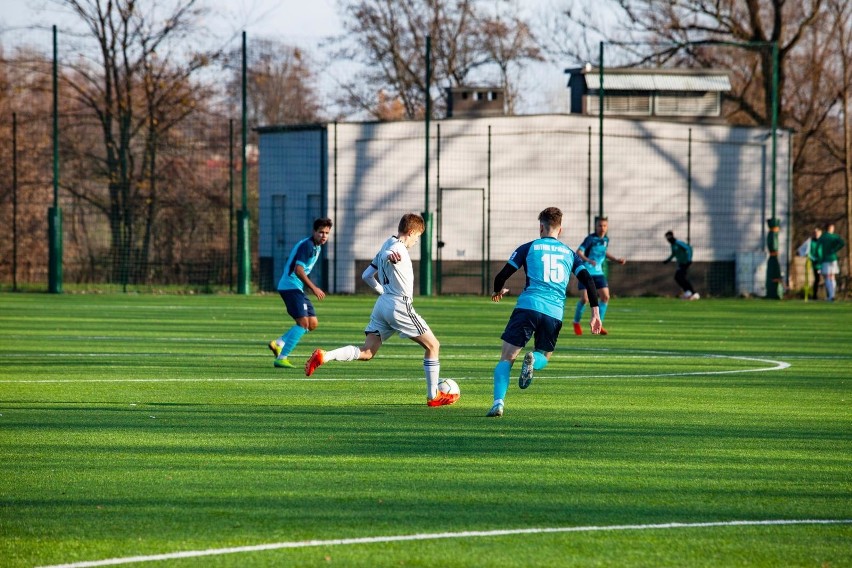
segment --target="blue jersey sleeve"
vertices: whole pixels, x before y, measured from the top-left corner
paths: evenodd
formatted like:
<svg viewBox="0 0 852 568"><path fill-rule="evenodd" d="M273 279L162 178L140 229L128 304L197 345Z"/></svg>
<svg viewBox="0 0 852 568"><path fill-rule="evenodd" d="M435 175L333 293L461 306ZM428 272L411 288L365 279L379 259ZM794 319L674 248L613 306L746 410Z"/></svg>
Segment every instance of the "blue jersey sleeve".
<svg viewBox="0 0 852 568"><path fill-rule="evenodd" d="M518 269L526 266L526 259L531 246L533 242L528 242L518 247L510 256L507 263Z"/></svg>
<svg viewBox="0 0 852 568"><path fill-rule="evenodd" d="M586 264L578 255L574 255L573 259L572 270L572 274L578 275L581 270L586 269Z"/></svg>
<svg viewBox="0 0 852 568"><path fill-rule="evenodd" d="M304 268L308 269L312 267L311 262L312 258L314 255L315 247L313 243L310 239L305 239L299 246L295 252L291 266L289 268L291 273L293 273L297 264L301 264Z"/></svg>

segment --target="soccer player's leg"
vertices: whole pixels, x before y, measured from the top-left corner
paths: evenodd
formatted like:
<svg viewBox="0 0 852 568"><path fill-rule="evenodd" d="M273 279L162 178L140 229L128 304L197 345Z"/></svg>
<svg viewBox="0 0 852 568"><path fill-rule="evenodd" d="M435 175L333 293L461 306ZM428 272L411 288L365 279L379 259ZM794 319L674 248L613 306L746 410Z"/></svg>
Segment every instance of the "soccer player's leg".
<svg viewBox="0 0 852 568"><path fill-rule="evenodd" d="M606 313L610 296L608 282L604 276L595 276L594 278L598 293L599 299L599 310L600 318L603 324ZM601 326L600 335L608 335L607 330Z"/></svg>
<svg viewBox="0 0 852 568"><path fill-rule="evenodd" d="M493 377L494 385L493 389L494 397L493 405L485 416L491 417L499 417L503 415L505 400L510 380L511 367L520 352L532 336L535 329L535 322L534 317L536 312L515 308L512 313L501 338L503 340L500 360L494 368Z"/></svg>
<svg viewBox="0 0 852 568"><path fill-rule="evenodd" d="M289 356L296 347L304 335L317 327L318 323L314 307L302 290L286 290L279 292L287 307L288 314L294 319L295 324L275 342L280 347L276 351L270 343L270 348L276 353L275 368L293 368L294 366L289 360Z"/></svg>
<svg viewBox="0 0 852 568"><path fill-rule="evenodd" d="M528 388L533 380L534 372L545 368L554 349L563 323L559 320L543 314L539 314L539 319L535 334L535 348L525 356L518 382L519 388L524 389Z"/></svg>
<svg viewBox="0 0 852 568"><path fill-rule="evenodd" d="M455 403L460 398L458 394L445 393L438 390L438 384L440 380L440 365L439 354L440 344L438 340L430 329L426 328L426 332L410 338L424 348L424 353L423 366L426 383L427 401L428 406L433 407L447 405ZM421 319L420 322L424 326L426 322Z"/></svg>
<svg viewBox="0 0 852 568"><path fill-rule="evenodd" d="M573 330L576 335L582 335L582 329L581 322L583 313L588 302L588 293L582 283L578 281L578 289L580 292L581 296L578 300L575 307L574 317L572 323Z"/></svg>

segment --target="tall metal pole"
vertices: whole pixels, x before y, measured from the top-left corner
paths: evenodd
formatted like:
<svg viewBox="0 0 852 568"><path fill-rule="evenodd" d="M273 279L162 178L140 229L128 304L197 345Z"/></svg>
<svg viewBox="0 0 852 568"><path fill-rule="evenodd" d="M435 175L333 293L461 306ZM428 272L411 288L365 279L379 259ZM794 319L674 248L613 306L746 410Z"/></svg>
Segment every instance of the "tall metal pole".
<svg viewBox="0 0 852 568"><path fill-rule="evenodd" d="M688 152L687 175L687 243L691 243L691 215L692 211L691 207L692 189L692 128L688 128Z"/></svg>
<svg viewBox="0 0 852 568"><path fill-rule="evenodd" d="M777 171L777 138L778 108L779 104L778 97L779 73L779 57L778 42L772 42L772 69L771 118L772 154L771 182L772 186L772 218L776 219L776 202L777 180L776 169Z"/></svg>
<svg viewBox="0 0 852 568"><path fill-rule="evenodd" d="M247 47L246 33L245 30L242 34L242 107L241 166L242 202L238 222L238 294L250 294L250 253L249 230L249 216L247 200L247 158L246 154L247 146Z"/></svg>
<svg viewBox="0 0 852 568"><path fill-rule="evenodd" d="M776 207L777 181L777 133L778 111L779 55L777 42L772 42L771 46L772 52L771 109L771 158L772 162L771 173L771 217L767 221L769 232L767 236L767 247L769 256L767 265L766 280L766 298L781 299L783 295L783 278L778 257L780 244L779 234L781 221L777 217Z"/></svg>
<svg viewBox="0 0 852 568"><path fill-rule="evenodd" d="M62 213L59 204L58 192L59 186L59 138L58 115L58 52L57 25L52 25L53 37L53 60L52 79L53 103L53 207L49 209L49 221L48 226L49 230L48 287L50 293L62 293L62 267L63 253L62 230Z"/></svg>
<svg viewBox="0 0 852 568"><path fill-rule="evenodd" d="M592 214L592 172L591 174L592 166L592 150L593 146L592 137L592 127L588 126L587 173L587 207L586 211L587 217L587 234L592 233L592 224L591 220Z"/></svg>
<svg viewBox="0 0 852 568"><path fill-rule="evenodd" d="M487 260L486 265L486 284L491 283L491 227L492 203L491 199L492 189L492 142L491 125L488 125L487 134L487 214L486 218L487 228L487 249L486 256Z"/></svg>
<svg viewBox="0 0 852 568"><path fill-rule="evenodd" d="M334 194L333 205L334 222L338 223L338 124L335 120L333 134L333 162L334 166L333 189ZM333 239L334 262L333 291L337 293L338 275L338 243L339 239Z"/></svg>
<svg viewBox="0 0 852 568"><path fill-rule="evenodd" d="M228 242L229 258L228 266L229 270L228 279L229 287L229 291L233 292L234 286L234 216L235 212L234 201L234 120L229 118L229 158L228 162L229 172L229 179L228 183L229 189L229 238Z"/></svg>
<svg viewBox="0 0 852 568"><path fill-rule="evenodd" d="M12 261L13 291L17 291L17 265L18 237L17 232L18 190L17 161L17 120L16 113L13 112L12 117L12 198L13 208L12 231L12 241L13 246Z"/></svg>
<svg viewBox="0 0 852 568"><path fill-rule="evenodd" d="M435 291L437 295L441 295L442 291L442 233L443 205L442 201L443 193L441 189L441 126L439 122L436 126L436 213L435 217L437 224L435 231L438 248L435 261L436 270L435 285Z"/></svg>
<svg viewBox="0 0 852 568"><path fill-rule="evenodd" d="M603 202L604 182L604 134L603 130L604 124L604 46L605 42L601 41L599 45L599 140L599 177L598 181L599 213L600 218L604 216L604 200Z"/></svg>
<svg viewBox="0 0 852 568"><path fill-rule="evenodd" d="M426 36L426 70L425 93L425 204L423 212L423 217L425 224L425 231L421 238L420 281L420 294L426 296L432 296L432 239L429 191L430 137L431 102L431 36Z"/></svg>

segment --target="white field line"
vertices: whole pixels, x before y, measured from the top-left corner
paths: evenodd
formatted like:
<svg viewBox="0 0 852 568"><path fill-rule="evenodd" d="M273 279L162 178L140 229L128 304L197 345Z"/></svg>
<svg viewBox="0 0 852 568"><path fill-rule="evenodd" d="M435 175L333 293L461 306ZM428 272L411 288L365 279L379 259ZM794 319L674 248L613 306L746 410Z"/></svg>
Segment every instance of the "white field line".
<svg viewBox="0 0 852 568"><path fill-rule="evenodd" d="M469 531L355 538L271 543L257 545L156 554L107 559L46 566L41 568L85 568L198 557L286 549L413 541L504 536L531 534L643 530L663 530L683 528L701 528L743 526L813 525L852 524L852 519L826 520L773 520L733 521L623 525L511 529L483 531Z"/></svg>
<svg viewBox="0 0 852 568"><path fill-rule="evenodd" d="M611 378L642 378L704 376L774 371L790 368L791 364L783 361L751 357L710 354L681 354L657 351L649 351L649 358L709 358L728 359L769 364L769 366L756 368L713 371L675 372L671 373L636 374L549 375L549 379L588 379ZM283 380L283 376L256 378L150 378L80 379L0 379L0 384L5 383L141 383L194 382L258 382ZM355 382L413 381L422 379L389 377L385 378L308 378L300 377L287 377L287 380L300 380L322 382L340 381ZM465 377L455 376L450 378L457 380L475 380L483 377ZM159 368L156 366L141 365L135 369ZM641 355L631 355L632 357L640 359Z"/></svg>

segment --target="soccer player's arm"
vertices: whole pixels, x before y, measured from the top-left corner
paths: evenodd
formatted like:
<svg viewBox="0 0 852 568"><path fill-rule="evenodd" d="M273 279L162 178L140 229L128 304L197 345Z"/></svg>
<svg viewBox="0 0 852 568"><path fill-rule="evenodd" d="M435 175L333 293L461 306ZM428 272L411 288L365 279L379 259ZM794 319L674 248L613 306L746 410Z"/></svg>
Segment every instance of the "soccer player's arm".
<svg viewBox="0 0 852 568"><path fill-rule="evenodd" d="M377 278L378 270L376 266L371 263L364 271L361 276L363 281L372 289L380 295L383 294L383 286L379 283Z"/></svg>
<svg viewBox="0 0 852 568"><path fill-rule="evenodd" d="M504 287L509 278L519 269L511 263L506 263L502 270L495 276L493 292L491 296L492 301L499 302L510 289Z"/></svg>
<svg viewBox="0 0 852 568"><path fill-rule="evenodd" d="M294 272L299 279L306 287L312 291L319 300L324 299L325 295L324 291L312 282L305 270L305 265L300 261L296 261Z"/></svg>
<svg viewBox="0 0 852 568"><path fill-rule="evenodd" d="M607 252L606 254L606 258L611 261L616 262L622 265L626 263L626 259L624 258L619 258L614 256Z"/></svg>
<svg viewBox="0 0 852 568"><path fill-rule="evenodd" d="M314 284L308 275L305 269L307 263L313 255L314 248L310 240L306 240L299 248L295 255L293 272L302 283L315 294L320 301L325 297L324 291Z"/></svg>
<svg viewBox="0 0 852 568"><path fill-rule="evenodd" d="M596 263L585 256L586 245L587 247L588 236L580 245L575 252L584 262L589 263L593 265Z"/></svg>
<svg viewBox="0 0 852 568"><path fill-rule="evenodd" d="M591 316L590 323L592 334L599 334L602 327L602 322L600 318L599 305L599 301L595 284L593 278L586 268L582 266L578 259L575 259L574 272L581 283L585 286L588 296L589 304L591 308Z"/></svg>

